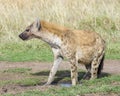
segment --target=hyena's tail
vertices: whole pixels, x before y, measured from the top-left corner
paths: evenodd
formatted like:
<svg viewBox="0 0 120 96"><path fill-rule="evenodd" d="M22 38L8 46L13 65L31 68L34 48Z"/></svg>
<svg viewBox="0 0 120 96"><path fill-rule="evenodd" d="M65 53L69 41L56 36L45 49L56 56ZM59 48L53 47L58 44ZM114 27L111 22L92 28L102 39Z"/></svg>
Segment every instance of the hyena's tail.
<svg viewBox="0 0 120 96"><path fill-rule="evenodd" d="M104 62L105 54L104 54L101 60L100 64L98 68L98 73L97 71L98 77L100 75L104 65Z"/></svg>

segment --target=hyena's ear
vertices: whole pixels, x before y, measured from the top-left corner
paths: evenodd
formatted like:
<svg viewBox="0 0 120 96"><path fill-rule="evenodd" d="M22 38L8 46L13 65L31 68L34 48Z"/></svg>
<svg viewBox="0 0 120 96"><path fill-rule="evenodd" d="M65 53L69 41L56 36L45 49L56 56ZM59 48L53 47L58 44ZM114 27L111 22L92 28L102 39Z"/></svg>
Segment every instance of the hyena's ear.
<svg viewBox="0 0 120 96"><path fill-rule="evenodd" d="M40 20L41 19L37 19L34 24L34 25L38 30L39 31L41 27Z"/></svg>

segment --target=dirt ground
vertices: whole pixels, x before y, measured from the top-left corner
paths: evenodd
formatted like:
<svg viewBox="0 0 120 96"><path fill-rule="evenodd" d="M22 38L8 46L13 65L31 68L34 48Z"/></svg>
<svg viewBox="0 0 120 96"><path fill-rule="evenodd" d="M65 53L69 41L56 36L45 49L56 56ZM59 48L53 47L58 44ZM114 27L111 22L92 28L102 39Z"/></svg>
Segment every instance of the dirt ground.
<svg viewBox="0 0 120 96"><path fill-rule="evenodd" d="M13 68L29 68L33 69L30 71L34 72L32 73L39 72L46 70L50 70L52 66L52 62L48 63L44 62L0 62L0 72L1 72L8 69ZM16 94L17 91L17 93L21 92L20 93L27 90L37 89L42 91L43 90L49 89L49 88L53 86L57 88L59 86L50 85L52 86L38 86L40 85L36 86L33 86L25 87L17 85L12 84L14 85L3 86L5 87L0 87L0 94L7 93L5 92L9 93ZM113 74L119 75L120 73L120 60L105 60L104 68L102 72L105 73L115 75ZM0 74L0 80L9 80L9 79L11 80L17 78L22 78L22 76L16 75L10 75L10 73L8 77L8 74L4 74L4 76ZM59 70L69 70L70 68L70 66L68 62L64 61L65 62L62 62L59 68ZM79 65L79 69L85 70L85 69L83 65ZM117 96L118 95L113 94L115 95L110 95L110 93L109 96ZM103 96L104 96L108 96L108 95L103 95ZM102 95L98 95L96 96L100 96ZM87 96L89 95L84 95ZM94 96L96 95L93 95Z"/></svg>
<svg viewBox="0 0 120 96"><path fill-rule="evenodd" d="M47 70L50 70L52 66L52 62L48 63L44 62L0 62L0 70L4 70L12 68L32 68L32 71L35 72ZM120 60L105 60L104 67L103 71L101 71L109 74L120 74ZM62 62L59 68L59 70L69 70L70 68L70 64L67 62ZM79 65L79 69L81 69L85 70L84 66L83 65Z"/></svg>

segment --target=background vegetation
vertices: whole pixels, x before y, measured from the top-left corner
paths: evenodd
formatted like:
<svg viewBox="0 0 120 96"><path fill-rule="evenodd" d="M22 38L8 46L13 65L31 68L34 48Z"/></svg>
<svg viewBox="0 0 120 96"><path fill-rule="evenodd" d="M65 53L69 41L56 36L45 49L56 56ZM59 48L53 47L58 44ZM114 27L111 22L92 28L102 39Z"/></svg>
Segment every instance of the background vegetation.
<svg viewBox="0 0 120 96"><path fill-rule="evenodd" d="M43 19L50 22L57 23L70 28L75 29L88 30L95 31L101 34L106 41L107 43L107 49L106 58L111 59L120 59L120 7L120 1L118 0L0 0L0 60L5 61L34 61L51 61L52 59L52 54L49 47L46 44L39 40L33 40L25 42L24 42L18 38L18 34L22 32L25 28L27 26L31 23L37 18Z"/></svg>

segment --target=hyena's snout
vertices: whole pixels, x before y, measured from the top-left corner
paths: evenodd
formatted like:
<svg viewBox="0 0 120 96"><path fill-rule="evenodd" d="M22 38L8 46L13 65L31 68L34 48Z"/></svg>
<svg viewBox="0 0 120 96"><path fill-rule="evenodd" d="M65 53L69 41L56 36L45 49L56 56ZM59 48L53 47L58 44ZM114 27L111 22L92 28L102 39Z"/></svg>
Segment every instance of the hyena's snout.
<svg viewBox="0 0 120 96"><path fill-rule="evenodd" d="M29 35L29 34L22 32L24 33L22 33L18 36L23 40L28 40L30 36Z"/></svg>

